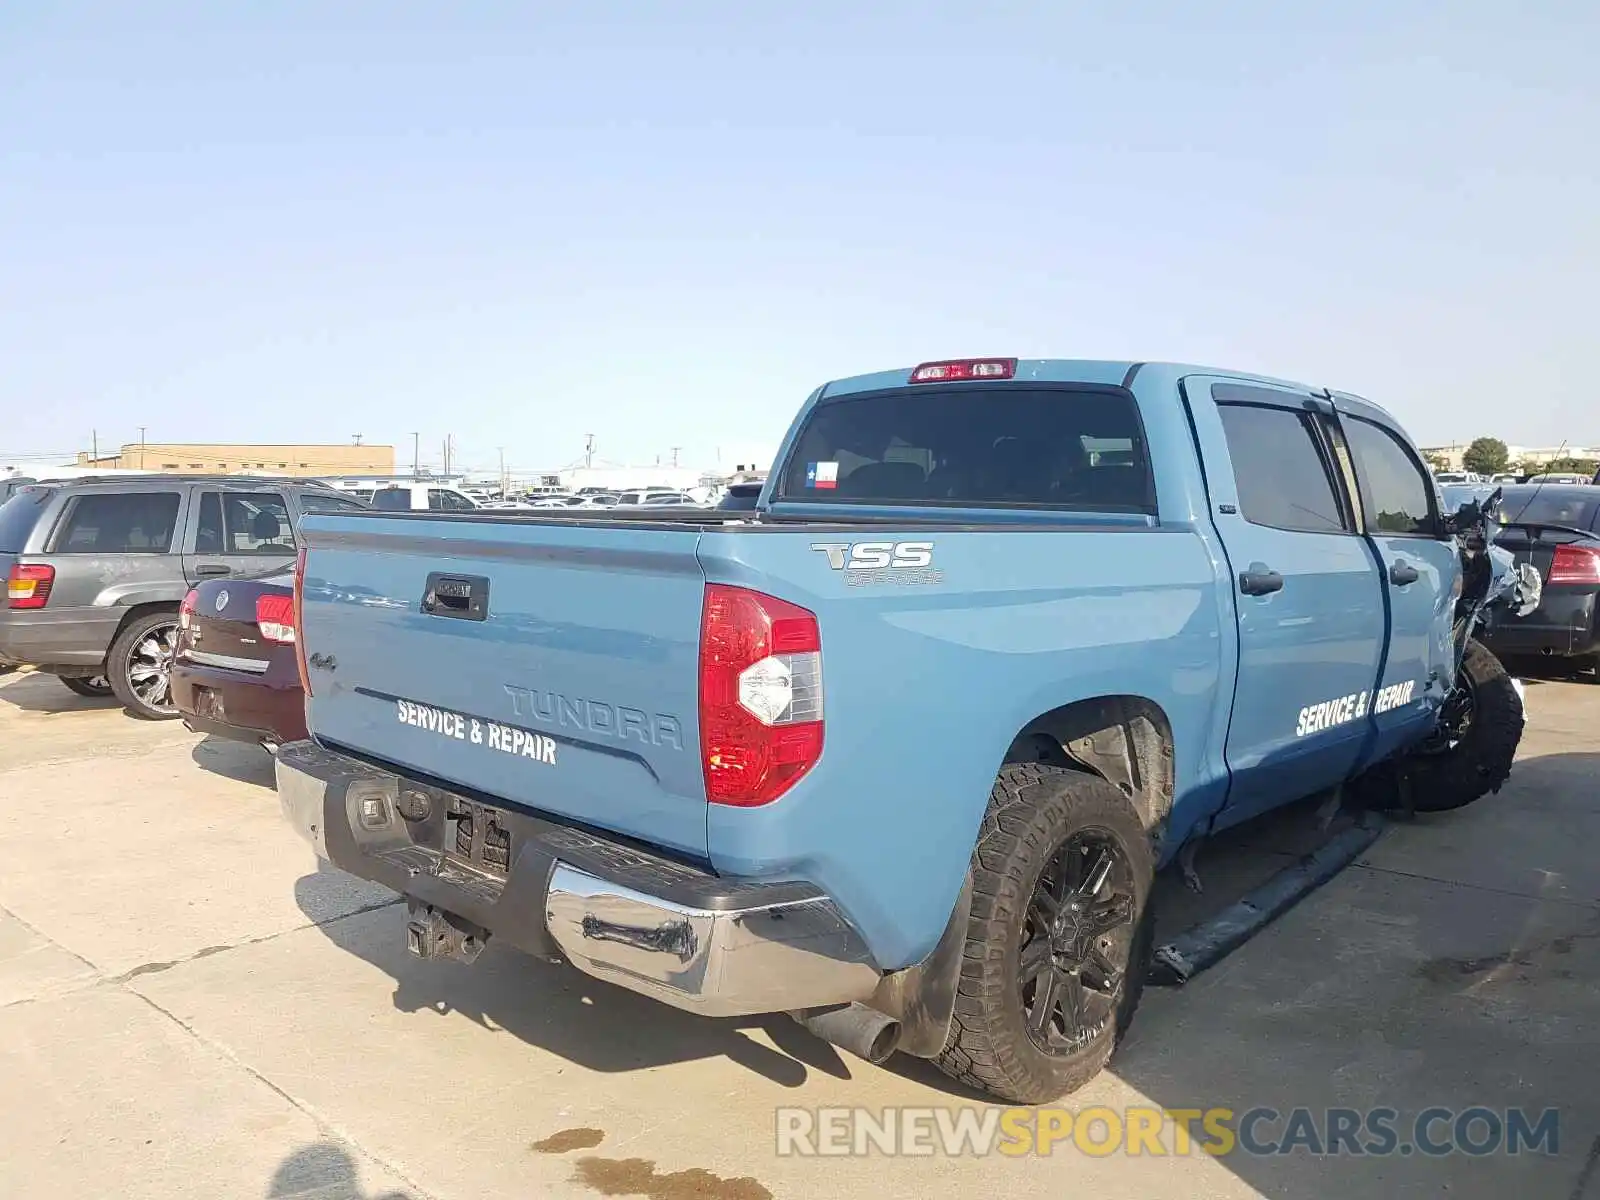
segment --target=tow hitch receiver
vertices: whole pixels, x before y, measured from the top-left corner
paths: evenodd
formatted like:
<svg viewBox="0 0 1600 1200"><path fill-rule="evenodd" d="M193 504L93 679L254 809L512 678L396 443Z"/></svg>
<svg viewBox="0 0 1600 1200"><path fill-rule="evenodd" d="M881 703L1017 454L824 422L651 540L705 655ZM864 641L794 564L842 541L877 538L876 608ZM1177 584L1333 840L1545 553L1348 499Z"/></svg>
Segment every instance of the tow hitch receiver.
<svg viewBox="0 0 1600 1200"><path fill-rule="evenodd" d="M414 901L408 901L409 918L406 930L407 949L410 954L423 959L448 959L470 964L479 956L488 938L487 932L443 910Z"/></svg>

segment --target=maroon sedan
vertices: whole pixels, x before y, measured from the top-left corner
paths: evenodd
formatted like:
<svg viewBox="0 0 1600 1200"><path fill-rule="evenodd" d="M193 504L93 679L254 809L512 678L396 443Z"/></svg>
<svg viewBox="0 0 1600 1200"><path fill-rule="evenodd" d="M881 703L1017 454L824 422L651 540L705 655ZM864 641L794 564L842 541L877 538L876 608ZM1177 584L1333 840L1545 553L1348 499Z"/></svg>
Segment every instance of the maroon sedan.
<svg viewBox="0 0 1600 1200"><path fill-rule="evenodd" d="M180 611L180 626L171 673L173 699L187 726L193 731L260 744L272 751L280 744L307 738L302 686L296 661L292 574L286 573L254 579L221 579L204 582L188 593Z"/></svg>

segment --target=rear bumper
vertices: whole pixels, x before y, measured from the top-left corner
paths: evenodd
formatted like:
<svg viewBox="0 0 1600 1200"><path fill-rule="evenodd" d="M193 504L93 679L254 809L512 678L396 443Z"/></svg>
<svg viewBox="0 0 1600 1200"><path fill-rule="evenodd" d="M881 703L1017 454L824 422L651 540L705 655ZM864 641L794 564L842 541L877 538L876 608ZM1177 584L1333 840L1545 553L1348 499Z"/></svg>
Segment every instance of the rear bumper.
<svg viewBox="0 0 1600 1200"><path fill-rule="evenodd" d="M73 608L51 609L47 607L39 610L0 610L0 663L43 667L100 667L103 663L111 643L127 610L118 608Z"/></svg>
<svg viewBox="0 0 1600 1200"><path fill-rule="evenodd" d="M563 957L590 975L704 1016L735 1016L799 1010L868 999L882 976L859 934L831 899L806 883L726 880L635 846L513 810L478 805L475 801L303 741L281 747L275 765L283 815L323 859L359 877L382 883L420 905L450 914L530 954ZM507 869L491 873L446 850L459 831L458 809L508 835ZM413 815L401 815L401 800Z"/></svg>
<svg viewBox="0 0 1600 1200"><path fill-rule="evenodd" d="M1524 618L1505 615L1496 621L1483 640L1499 657L1541 655L1564 657L1587 657L1600 655L1600 639L1596 633L1596 592L1564 588L1545 590L1539 609Z"/></svg>
<svg viewBox="0 0 1600 1200"><path fill-rule="evenodd" d="M283 744L307 738L304 695L295 672L291 669L288 683L273 678L275 671L265 676L202 666L179 659L172 665L171 682L174 702L189 729L202 733L245 742Z"/></svg>

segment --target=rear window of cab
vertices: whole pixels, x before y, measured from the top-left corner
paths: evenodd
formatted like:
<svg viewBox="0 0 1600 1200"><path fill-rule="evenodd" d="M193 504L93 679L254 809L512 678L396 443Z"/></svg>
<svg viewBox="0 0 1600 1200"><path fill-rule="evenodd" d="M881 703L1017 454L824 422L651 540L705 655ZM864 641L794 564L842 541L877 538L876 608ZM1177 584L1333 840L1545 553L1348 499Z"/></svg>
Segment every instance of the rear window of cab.
<svg viewBox="0 0 1600 1200"><path fill-rule="evenodd" d="M795 443L776 499L806 503L1155 513L1155 493L1143 431L1134 399L1121 389L960 384L941 388L925 386L822 401L813 410Z"/></svg>

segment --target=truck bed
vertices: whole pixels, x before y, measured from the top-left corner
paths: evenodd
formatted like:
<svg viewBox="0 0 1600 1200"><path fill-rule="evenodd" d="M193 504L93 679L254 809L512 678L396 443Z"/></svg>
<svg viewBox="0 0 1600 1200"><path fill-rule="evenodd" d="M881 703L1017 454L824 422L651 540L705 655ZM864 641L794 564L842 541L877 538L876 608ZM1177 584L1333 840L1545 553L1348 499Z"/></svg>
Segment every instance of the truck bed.
<svg viewBox="0 0 1600 1200"><path fill-rule="evenodd" d="M306 517L301 639L308 658L310 730L322 744L527 811L634 839L733 878L810 881L848 904L886 965L928 950L929 912L948 913L995 770L1012 734L1044 709L1065 679L1087 693L1170 696L1170 716L1197 730L1213 727L1215 688L1232 686L1215 562L1194 530L1152 528L1142 517L982 521L891 518L878 512L831 519L570 516L536 515L347 514ZM816 614L827 707L822 757L789 792L757 808L708 803L701 723L702 618L709 586L747 589ZM831 561L839 547L933 546L930 571L842 570ZM422 611L430 575L483 581L481 620ZM906 796L915 796L923 838L951 861L893 864L883 855L903 838ZM1206 747L1199 739L1181 745L1179 768L1200 779ZM886 890L885 870L902 882Z"/></svg>

